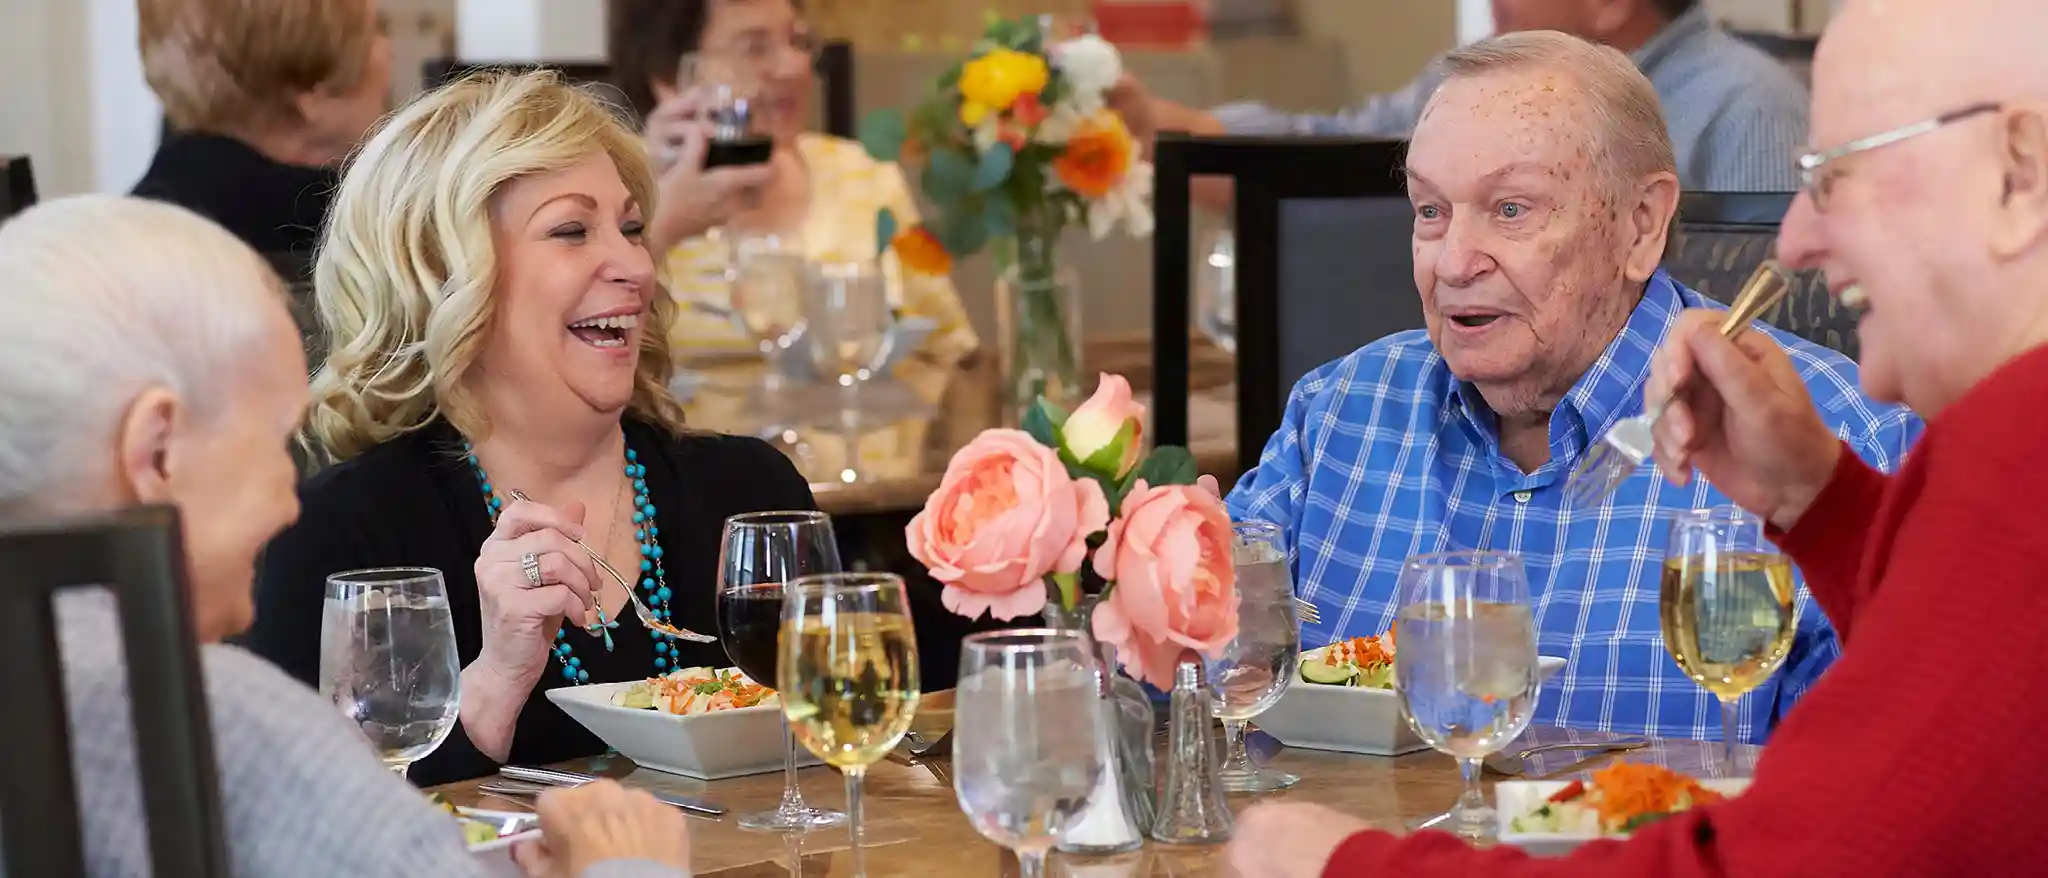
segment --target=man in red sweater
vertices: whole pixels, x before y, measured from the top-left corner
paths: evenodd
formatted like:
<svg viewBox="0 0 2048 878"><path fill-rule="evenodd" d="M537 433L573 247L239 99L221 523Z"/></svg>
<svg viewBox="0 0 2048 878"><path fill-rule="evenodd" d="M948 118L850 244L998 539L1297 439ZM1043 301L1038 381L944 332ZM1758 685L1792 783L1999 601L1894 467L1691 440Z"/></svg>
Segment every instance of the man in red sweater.
<svg viewBox="0 0 2048 878"><path fill-rule="evenodd" d="M1656 823L1623 842L1590 843L1564 859L1536 860L1511 847L1477 851L1443 832L1397 837L1318 805L1262 804L1243 813L1229 859L1244 878L1487 876L1898 876L2031 874L2048 861L2048 836L2036 812L2048 771L2025 757L2048 727L2048 700L2028 693L2048 670L2048 433L2028 425L2048 404L2048 62L2037 43L2048 30L2048 4L2037 0L1852 0L1829 28L1816 59L1812 135L1821 150L1802 160L1808 187L1784 222L1780 255L1798 266L1823 268L1832 288L1869 304L1861 325L1864 388L1875 398L1907 402L1931 421L1897 477L1878 475L1827 433L1784 353L1755 332L1728 343L1713 332L1716 315L1693 313L1671 331L1645 393L1653 401L1681 389L1658 427L1658 466L1680 484L1697 472L1737 502L1765 517L1844 639L1845 654L1777 729L1744 796Z"/></svg>

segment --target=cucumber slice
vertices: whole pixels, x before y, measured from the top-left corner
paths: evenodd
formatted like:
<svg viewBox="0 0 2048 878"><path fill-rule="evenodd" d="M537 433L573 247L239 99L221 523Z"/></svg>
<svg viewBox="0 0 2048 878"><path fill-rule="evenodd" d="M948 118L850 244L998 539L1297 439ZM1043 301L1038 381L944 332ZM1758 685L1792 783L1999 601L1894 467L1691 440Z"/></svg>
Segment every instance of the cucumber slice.
<svg viewBox="0 0 2048 878"><path fill-rule="evenodd" d="M1355 675L1355 669L1347 664L1326 664L1319 658L1302 661L1300 672L1303 680L1309 683L1325 685L1350 685Z"/></svg>

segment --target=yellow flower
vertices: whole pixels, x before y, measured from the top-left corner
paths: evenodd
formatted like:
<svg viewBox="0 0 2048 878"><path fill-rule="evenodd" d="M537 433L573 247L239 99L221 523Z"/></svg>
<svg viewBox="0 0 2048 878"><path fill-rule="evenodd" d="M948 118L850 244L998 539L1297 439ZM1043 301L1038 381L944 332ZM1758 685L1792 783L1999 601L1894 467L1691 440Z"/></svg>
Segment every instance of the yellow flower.
<svg viewBox="0 0 2048 878"><path fill-rule="evenodd" d="M1021 95L1041 93L1048 84L1049 71L1045 60L1040 56L1008 49L998 48L966 63L962 70L959 85L963 98L960 114L963 123L971 126L978 125L989 113L1007 111Z"/></svg>

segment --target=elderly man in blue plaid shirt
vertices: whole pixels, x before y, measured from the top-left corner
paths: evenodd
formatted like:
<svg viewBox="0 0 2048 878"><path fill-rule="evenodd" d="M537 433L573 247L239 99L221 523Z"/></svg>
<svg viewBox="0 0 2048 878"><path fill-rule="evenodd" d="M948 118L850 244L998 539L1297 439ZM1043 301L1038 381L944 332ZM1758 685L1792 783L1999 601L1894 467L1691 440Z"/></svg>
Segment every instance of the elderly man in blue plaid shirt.
<svg viewBox="0 0 2048 878"><path fill-rule="evenodd" d="M1618 421L1640 413L1653 352L1684 309L1721 307L1673 280L1659 268L1679 192L1671 147L1653 89L1623 54L1554 32L1530 32L1488 40L1447 57L1448 78L1424 112L1407 159L1416 279L1429 328L1383 338L1309 374L1293 390L1281 428L1227 499L1235 519L1279 522L1290 538L1299 593L1318 607L1322 622L1303 629L1305 645L1386 631L1394 619L1398 569L1410 555L1458 548L1520 552L1528 573L1541 654L1565 657L1569 665L1542 690L1536 723L1697 739L1720 737L1718 704L1666 656L1659 631L1658 578L1672 513L1728 502L1709 485L1674 488L1645 466L1599 508L1568 508L1563 485L1590 445ZM1876 467L1894 469L1921 425L1907 410L1873 403L1859 392L1856 366L1839 354L1757 324L1785 347L1799 368L1826 422ZM1740 736L1758 742L1839 653L1834 631L1801 587L1799 631L1783 671L1740 702Z"/></svg>

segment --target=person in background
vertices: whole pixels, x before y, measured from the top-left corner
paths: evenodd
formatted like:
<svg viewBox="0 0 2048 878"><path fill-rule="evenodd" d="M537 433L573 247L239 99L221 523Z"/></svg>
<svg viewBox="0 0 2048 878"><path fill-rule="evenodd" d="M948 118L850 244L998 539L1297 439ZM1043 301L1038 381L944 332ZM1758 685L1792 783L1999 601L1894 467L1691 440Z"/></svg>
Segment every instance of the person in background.
<svg viewBox="0 0 2048 878"><path fill-rule="evenodd" d="M1569 663L1541 692L1536 723L1703 740L1720 737L1719 702L1684 674L1662 649L1655 558L1674 513L1729 502L1707 483L1672 489L1643 467L1600 508L1572 508L1564 490L1571 472L1610 426L1642 412L1640 388L1650 373L1651 353L1686 309L1720 307L1659 269L1679 193L1655 94L1623 54L1561 33L1535 30L1485 40L1446 56L1447 79L1432 98L1408 151L1406 173L1413 211L1414 272L1428 329L1392 334L1311 372L1297 384L1257 467L1241 478L1227 499L1234 520L1268 520L1284 528L1302 596L1318 605L1323 624L1304 626L1305 643L1382 634L1394 621L1400 567L1415 553L1480 549L1520 553L1529 576L1540 654L1565 657ZM1821 406L1827 427L1878 467L1896 466L1919 427L1908 410L1873 403L1855 390L1857 367L1837 353L1757 323L1758 332L1784 348ZM1740 701L1739 735L1758 742L1838 654L1828 621L1802 593L1800 626L1783 672Z"/></svg>
<svg viewBox="0 0 2048 878"><path fill-rule="evenodd" d="M213 739L227 854L234 878L330 878L413 875L485 877L486 868L469 853L455 822L387 769L358 729L319 694L242 649L221 643L251 622L254 559L266 541L296 516L295 470L286 449L307 403L303 358L279 280L258 255L215 224L176 206L117 196L81 196L46 202L0 227L0 307L12 318L0 326L0 519L45 520L107 512L138 504L169 504L181 513L189 597ZM113 597L101 590L63 594L57 604L70 733L88 872L94 878L149 875L150 857L128 705L130 677L147 686L151 669L126 669ZM546 849L518 855L547 874L621 878L687 875L685 818L647 795L607 784L542 797Z"/></svg>
<svg viewBox="0 0 2048 878"><path fill-rule="evenodd" d="M816 508L808 484L784 455L765 442L690 430L666 385L672 369L666 329L675 307L659 289L641 212L657 198L643 145L605 102L549 73L476 75L427 94L396 114L369 140L344 173L315 273L317 310L333 341L313 384L308 439L336 462L301 487L304 515L264 552L257 619L248 646L304 682L316 679L325 577L338 571L386 566L432 567L445 574L463 668L459 724L439 749L410 768L413 780L428 785L490 774L506 763L545 764L603 753L604 743L546 699L546 690L583 683L632 681L686 666L729 666L723 649L650 633L627 605L627 587L599 572L590 551L629 574L654 613L692 631L716 631L716 568L724 519L744 512Z"/></svg>
<svg viewBox="0 0 2048 878"><path fill-rule="evenodd" d="M1632 876L1795 878L2021 875L2048 858L2048 839L2030 808L1985 808L1984 803L2028 801L2048 777L2038 762L2011 759L2015 742L2048 725L2048 701L2014 695L2013 683L2048 676L2040 621L2048 607L2044 588L2048 438L2032 418L2048 404L2048 62L2037 46L2048 25L2048 6L2033 0L1850 0L1827 29L1815 60L1814 151L1801 161L1810 181L1783 225L1778 249L1791 264L1824 270L1834 291L1862 290L1863 385L1874 398L1904 401L1930 417L1924 437L1895 477L1882 476L1828 430L1793 359L1756 332L1722 340L1710 312L1684 315L1661 350L1644 399L1679 393L1657 430L1657 464L1679 485L1705 478L1769 523L1773 540L1792 557L1848 645L1841 659L1777 731L1742 795L1637 828L1626 841L1588 843L1564 858L1534 859L1509 845L1478 852L1443 832L1390 835L1317 805L1259 805L1242 814L1228 855L1243 878Z"/></svg>
<svg viewBox="0 0 2048 878"><path fill-rule="evenodd" d="M666 255L674 297L684 307L671 331L674 349L751 346L730 319L689 306L707 302L721 310L731 305L727 269L737 240L769 235L814 261L868 261L877 256L877 213L888 207L908 230L920 214L899 166L874 160L858 142L807 130L817 89L814 67L817 43L792 0L610 0L611 62L617 84L643 122L650 153L673 163L661 176L659 205L648 226L653 252ZM772 160L763 168L701 171L706 125L698 116L703 98L677 79L682 57L693 54L759 89L755 109L759 123L776 141ZM890 299L902 316L928 318L938 323L922 349L947 363L975 350L978 341L950 278L905 272L892 249L882 258Z"/></svg>
<svg viewBox="0 0 2048 878"><path fill-rule="evenodd" d="M1648 78L1662 103L1682 187L1698 191L1792 191L1798 182L1788 162L1805 139L1808 92L1794 74L1766 54L1722 30L1699 0L1492 0L1492 16L1499 34L1541 29L1565 32L1624 51ZM1185 131L1197 134L1344 136L1406 138L1413 132L1431 95L1448 73L1434 62L1408 85L1394 92L1372 96L1359 106L1335 115L1294 115L1255 103L1231 104L1203 112L1152 96L1137 79L1126 79L1111 100L1135 132L1148 141L1159 131ZM1227 192L1212 183L1195 194L1211 204L1227 201Z"/></svg>
<svg viewBox="0 0 2048 878"><path fill-rule="evenodd" d="M170 131L132 194L180 205L216 221L275 262L308 264L337 179L335 168L388 108L391 50L373 0L138 0L140 53L146 79L163 106Z"/></svg>

